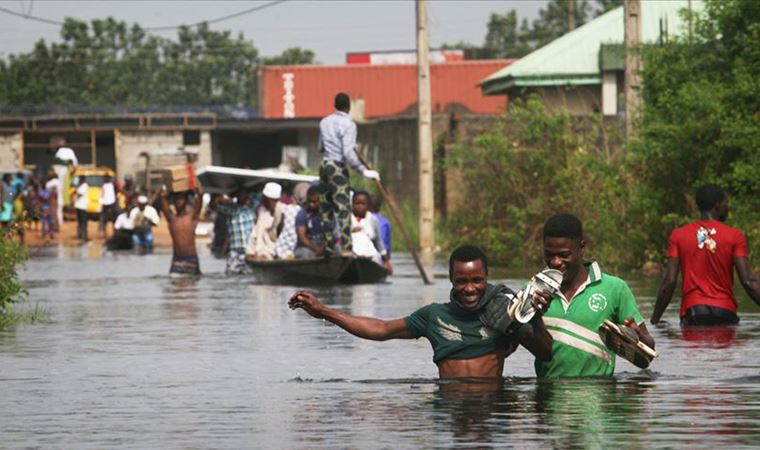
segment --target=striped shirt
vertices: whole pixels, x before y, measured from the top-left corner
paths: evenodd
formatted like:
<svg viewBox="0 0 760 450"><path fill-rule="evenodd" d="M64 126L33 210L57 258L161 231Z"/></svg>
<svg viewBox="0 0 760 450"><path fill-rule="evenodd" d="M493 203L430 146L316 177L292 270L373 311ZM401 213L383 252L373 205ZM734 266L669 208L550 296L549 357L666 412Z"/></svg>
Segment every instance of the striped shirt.
<svg viewBox="0 0 760 450"><path fill-rule="evenodd" d="M320 123L320 131L318 147L323 154L323 159L335 161L341 164L348 164L359 172L363 172L365 167L358 158L355 152L357 133L357 126L346 112L336 111L334 113L322 119Z"/></svg>

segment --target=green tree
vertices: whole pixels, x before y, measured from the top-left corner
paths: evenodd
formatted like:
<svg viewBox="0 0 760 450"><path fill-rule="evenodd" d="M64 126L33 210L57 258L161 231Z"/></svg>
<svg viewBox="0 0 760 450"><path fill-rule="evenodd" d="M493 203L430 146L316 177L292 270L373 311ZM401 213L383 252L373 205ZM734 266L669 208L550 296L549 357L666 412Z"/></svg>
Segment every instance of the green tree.
<svg viewBox="0 0 760 450"><path fill-rule="evenodd" d="M533 27L530 34L530 39L533 44L534 48L539 48L563 35L569 31L569 23L568 19L570 2L566 0L550 0L546 7L539 11L539 18L533 22ZM591 7L586 0L576 0L572 3L574 4L573 13L575 28L579 27L585 23L591 12Z"/></svg>
<svg viewBox="0 0 760 450"><path fill-rule="evenodd" d="M263 64L268 65L300 65L315 64L315 53L311 50L307 49L303 49L300 47L292 47L284 50L280 55L271 57L263 57Z"/></svg>
<svg viewBox="0 0 760 450"><path fill-rule="evenodd" d="M519 58L529 53L532 49L527 40L527 20L523 19L522 27L518 28L518 21L516 11L513 9L504 14L492 13L487 26L487 32L483 48L484 54L489 58Z"/></svg>
<svg viewBox="0 0 760 450"><path fill-rule="evenodd" d="M12 231L0 231L0 328L8 323L12 322L18 318L14 313L12 305L24 296L25 292L18 279L18 268L27 258L26 248L13 241L11 238Z"/></svg>
<svg viewBox="0 0 760 450"><path fill-rule="evenodd" d="M693 16L694 31L691 37L673 40L666 45L644 49L643 92L643 108L638 129L639 139L630 145L642 180L637 198L638 214L652 254L661 254L668 234L673 227L693 218L696 214L692 195L697 187L706 182L716 182L728 190L731 199L732 213L729 220L746 232L755 259L760 255L760 108L760 78L756 75L760 63L760 2L753 0L707 1L704 12Z"/></svg>

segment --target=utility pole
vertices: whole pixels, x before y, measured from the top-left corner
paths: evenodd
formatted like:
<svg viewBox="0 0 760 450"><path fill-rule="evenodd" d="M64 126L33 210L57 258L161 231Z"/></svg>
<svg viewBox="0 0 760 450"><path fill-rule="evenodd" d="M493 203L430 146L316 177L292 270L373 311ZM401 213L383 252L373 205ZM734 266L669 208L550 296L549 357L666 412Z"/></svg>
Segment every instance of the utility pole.
<svg viewBox="0 0 760 450"><path fill-rule="evenodd" d="M568 0L568 21L567 19L568 25L568 32L569 32L576 28L575 23L575 1L573 0Z"/></svg>
<svg viewBox="0 0 760 450"><path fill-rule="evenodd" d="M419 157L419 241L421 254L431 256L434 249L434 195L431 98L427 16L427 0L416 0L417 52L418 78L418 135Z"/></svg>
<svg viewBox="0 0 760 450"><path fill-rule="evenodd" d="M634 124L639 112L641 100L640 95L640 70L641 66L640 53L641 31L641 5L640 0L624 0L624 29L625 51L625 87L626 109L626 135L630 137L634 135Z"/></svg>

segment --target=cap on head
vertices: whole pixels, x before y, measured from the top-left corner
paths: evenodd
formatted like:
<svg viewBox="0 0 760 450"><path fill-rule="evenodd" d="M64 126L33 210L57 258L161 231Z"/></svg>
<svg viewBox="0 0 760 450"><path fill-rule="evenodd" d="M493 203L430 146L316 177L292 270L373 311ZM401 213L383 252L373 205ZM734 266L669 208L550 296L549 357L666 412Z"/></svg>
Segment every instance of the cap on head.
<svg viewBox="0 0 760 450"><path fill-rule="evenodd" d="M271 182L266 183L262 192L263 196L270 199L279 200L281 196L282 191L282 187L277 183Z"/></svg>
<svg viewBox="0 0 760 450"><path fill-rule="evenodd" d="M148 203L148 199L147 196L143 195L138 196L138 200L137 198L139 204L146 204Z"/></svg>

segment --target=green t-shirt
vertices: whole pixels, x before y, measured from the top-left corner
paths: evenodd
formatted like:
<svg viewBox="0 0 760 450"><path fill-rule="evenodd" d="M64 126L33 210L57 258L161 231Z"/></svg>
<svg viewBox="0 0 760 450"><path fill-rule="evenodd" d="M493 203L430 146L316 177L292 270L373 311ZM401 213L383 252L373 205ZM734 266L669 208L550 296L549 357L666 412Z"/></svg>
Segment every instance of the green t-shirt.
<svg viewBox="0 0 760 450"><path fill-rule="evenodd" d="M465 311L450 302L444 304L436 303L425 306L404 318L408 329L415 337L427 337L434 351L433 362L437 362L448 359L468 359L495 352L499 348L505 348L511 341L505 336L487 327L479 320L478 313Z"/></svg>
<svg viewBox="0 0 760 450"><path fill-rule="evenodd" d="M615 368L615 354L606 347L599 336L598 330L606 318L616 323L622 323L626 318L633 317L637 324L643 321L632 292L626 282L619 278L602 273L597 262L586 264L590 276L569 302L560 296L555 296L543 318L544 323L553 338L553 358L550 362L535 361L536 376L543 378L575 377L584 376L612 376Z"/></svg>

